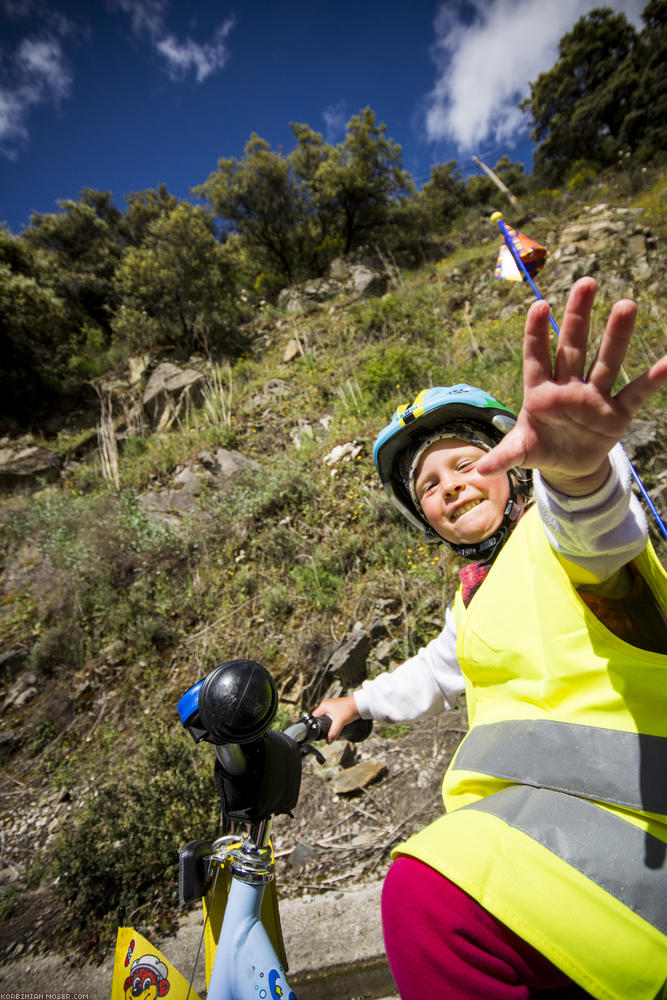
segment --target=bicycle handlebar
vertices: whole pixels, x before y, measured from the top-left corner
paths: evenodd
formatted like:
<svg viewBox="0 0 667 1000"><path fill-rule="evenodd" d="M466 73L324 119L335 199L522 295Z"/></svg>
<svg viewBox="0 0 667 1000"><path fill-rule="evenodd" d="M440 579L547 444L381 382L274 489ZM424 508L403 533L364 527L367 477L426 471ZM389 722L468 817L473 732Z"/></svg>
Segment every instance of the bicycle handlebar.
<svg viewBox="0 0 667 1000"><path fill-rule="evenodd" d="M321 762L325 759L309 744L326 738L332 721L329 717L306 714L284 732L269 729L276 713L278 698L274 680L266 669L254 661L236 660L221 664L184 694L177 704L181 722L197 743L203 740L213 744L216 750L216 785L222 801L223 813L228 820L254 823L267 821L273 814L290 813L297 803L301 778L301 756L313 751ZM355 742L365 739L373 729L371 720L357 720L344 728L341 736Z"/></svg>
<svg viewBox="0 0 667 1000"><path fill-rule="evenodd" d="M317 740L325 739L328 734L332 721L330 717L325 715L317 717L307 713L296 723L283 732L300 745ZM361 742L369 736L372 730L372 720L358 719L345 726L341 733L341 737L353 742Z"/></svg>
<svg viewBox="0 0 667 1000"><path fill-rule="evenodd" d="M216 745L219 758L230 774L243 774L245 769L242 746L255 744L268 730L276 714L278 699L275 683L269 672L255 661L235 660L222 663L186 692L179 701L178 709L182 724L191 734L196 743L205 740ZM307 714L284 732L300 745L326 738L331 724L329 716L317 717ZM360 742L368 736L372 729L370 720L359 719L347 725L340 735L353 742Z"/></svg>

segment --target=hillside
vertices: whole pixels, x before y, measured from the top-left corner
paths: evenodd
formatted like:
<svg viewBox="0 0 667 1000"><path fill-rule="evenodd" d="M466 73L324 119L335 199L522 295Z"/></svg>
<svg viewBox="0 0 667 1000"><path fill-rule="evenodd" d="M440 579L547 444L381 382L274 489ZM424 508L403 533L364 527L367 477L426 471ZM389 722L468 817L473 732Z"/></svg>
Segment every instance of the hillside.
<svg viewBox="0 0 667 1000"><path fill-rule="evenodd" d="M402 660L438 632L457 582L457 564L443 548L427 547L399 519L376 482L371 455L374 436L395 408L429 384L480 383L514 408L521 404L521 324L532 295L526 286L493 279L499 237L496 227L483 218L442 238L449 251L439 263L404 272L377 252L332 266L330 276L291 289L274 305L262 304L243 332L248 352L233 364L177 354L130 357L95 384L101 408L0 441L2 551L0 635L1 750L7 776L0 797L3 860L0 881L4 957L31 951L37 925L61 948L76 931L81 954L108 949L119 904L124 903L141 929L169 928L175 916L177 846L215 826L209 747L193 747L177 725L176 703L181 693L217 663L237 656L256 659L272 670L281 692L280 722L287 722L324 693L356 685L363 676ZM601 330L612 301L627 294L639 302L639 319L626 369L630 379L665 350L667 273L664 255L666 178L656 173L634 192L618 176L569 193L543 191L507 220L547 247L549 259L537 282L558 318L573 278L592 273L600 285L595 320ZM368 753L386 755L395 736L401 762L374 786L375 848L361 861L362 878L383 871L390 846L437 811L439 776L466 723L458 716L439 731L378 732ZM312 846L350 805L310 773L296 823L279 821L277 849L287 855L301 837L308 845L300 863L318 884L361 863L353 850L332 857ZM645 412L627 441L628 451L663 517L667 516L667 416L664 394ZM369 848L361 810L345 828L362 852ZM420 763L427 811L420 810L414 771ZM667 547L653 529L654 544L667 563ZM286 891L296 891L297 880L284 871Z"/></svg>

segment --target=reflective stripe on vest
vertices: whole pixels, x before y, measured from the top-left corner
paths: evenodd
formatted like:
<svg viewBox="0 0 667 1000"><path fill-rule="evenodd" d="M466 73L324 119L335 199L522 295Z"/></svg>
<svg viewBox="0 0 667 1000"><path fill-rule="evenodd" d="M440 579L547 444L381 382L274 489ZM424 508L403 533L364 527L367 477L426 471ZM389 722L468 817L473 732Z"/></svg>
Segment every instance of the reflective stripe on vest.
<svg viewBox="0 0 667 1000"><path fill-rule="evenodd" d="M601 887L662 933L667 935L667 862L665 858L667 844L606 810L582 799L558 792L524 786L511 786L461 809L485 812L498 817L536 841Z"/></svg>
<svg viewBox="0 0 667 1000"><path fill-rule="evenodd" d="M667 811L667 738L552 720L508 720L475 726L462 742L451 769L478 772L498 778L586 797L632 809L665 815Z"/></svg>

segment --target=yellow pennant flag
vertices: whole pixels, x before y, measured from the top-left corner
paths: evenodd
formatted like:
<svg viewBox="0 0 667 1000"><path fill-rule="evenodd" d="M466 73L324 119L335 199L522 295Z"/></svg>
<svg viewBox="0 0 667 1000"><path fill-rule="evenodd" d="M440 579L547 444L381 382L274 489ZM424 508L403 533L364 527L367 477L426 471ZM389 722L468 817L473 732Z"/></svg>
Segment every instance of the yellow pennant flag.
<svg viewBox="0 0 667 1000"><path fill-rule="evenodd" d="M148 940L131 928L119 926L116 944L111 1000L156 1000L165 996L170 1000L199 1000L198 995L190 987L187 981Z"/></svg>

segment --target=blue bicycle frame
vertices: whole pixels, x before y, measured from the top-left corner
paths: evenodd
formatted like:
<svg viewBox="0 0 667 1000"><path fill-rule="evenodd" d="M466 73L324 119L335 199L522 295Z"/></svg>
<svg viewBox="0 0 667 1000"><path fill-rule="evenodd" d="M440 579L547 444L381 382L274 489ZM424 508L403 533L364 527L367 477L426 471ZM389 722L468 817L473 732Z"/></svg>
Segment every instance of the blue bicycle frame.
<svg viewBox="0 0 667 1000"><path fill-rule="evenodd" d="M262 825L260 839L265 841L265 846L258 846L250 842L225 849L219 854L216 850L218 844L213 845L213 863L229 863L232 879L217 950L208 988L208 1000L297 1000L287 980L286 974L262 921L261 907L266 885L274 879L273 863L268 843L269 823Z"/></svg>
<svg viewBox="0 0 667 1000"><path fill-rule="evenodd" d="M298 799L302 755L307 752L312 740L326 738L331 719L306 715L283 733L267 732L277 707L275 684L266 670L252 660L223 663L184 694L178 707L182 723L197 742L203 739L216 745L216 766L225 819L252 823L247 840L228 835L212 843L196 840L182 849L179 864L180 899L187 903L208 894L208 918L217 904L224 904L224 913L208 987L208 1000L297 1000L277 951L284 952L276 904L274 920L266 922L262 907L267 885L272 892L275 874L269 835L273 814L290 813ZM343 731L353 740L365 739L373 724L362 720ZM232 875L226 900L228 876Z"/></svg>

